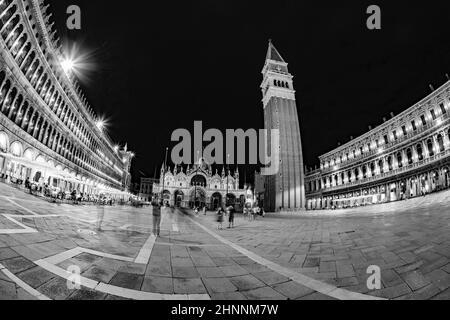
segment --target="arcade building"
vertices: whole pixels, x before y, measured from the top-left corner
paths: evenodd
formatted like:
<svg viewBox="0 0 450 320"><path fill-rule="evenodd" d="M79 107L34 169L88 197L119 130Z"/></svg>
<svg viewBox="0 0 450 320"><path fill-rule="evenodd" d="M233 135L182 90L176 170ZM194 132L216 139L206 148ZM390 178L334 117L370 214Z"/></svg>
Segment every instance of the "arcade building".
<svg viewBox="0 0 450 320"><path fill-rule="evenodd" d="M450 80L439 88L426 97L398 115L393 117L378 127L319 157L321 167L307 172L305 179L307 205L307 209L335 209L362 206L402 200L450 188Z"/></svg>
<svg viewBox="0 0 450 320"><path fill-rule="evenodd" d="M130 166L134 154L125 148L121 149L113 143L104 131L101 119L97 117L89 106L75 79L73 72L64 63L65 54L61 49L60 42L53 27L47 5L41 0L0 0L0 181L21 184L28 178L31 182L41 185L46 185L68 192L75 190L90 195L107 194L115 198L125 198L130 184Z"/></svg>

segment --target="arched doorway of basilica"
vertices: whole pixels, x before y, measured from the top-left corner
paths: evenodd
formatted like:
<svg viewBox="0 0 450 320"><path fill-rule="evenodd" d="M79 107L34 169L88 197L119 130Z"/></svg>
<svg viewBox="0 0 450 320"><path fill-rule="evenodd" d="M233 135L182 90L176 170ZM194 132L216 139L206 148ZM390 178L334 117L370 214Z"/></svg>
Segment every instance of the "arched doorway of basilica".
<svg viewBox="0 0 450 320"><path fill-rule="evenodd" d="M442 169L442 174L444 179L443 181L444 185L443 186L444 188L448 188L450 184L450 172L448 168L449 167L445 167L443 168Z"/></svg>
<svg viewBox="0 0 450 320"><path fill-rule="evenodd" d="M166 190L165 191L164 189L162 198L164 202L164 203L168 203L170 206L171 195L170 191Z"/></svg>
<svg viewBox="0 0 450 320"><path fill-rule="evenodd" d="M211 199L211 209L213 210L217 210L222 204L222 196L219 192L215 192L217 193L212 194Z"/></svg>
<svg viewBox="0 0 450 320"><path fill-rule="evenodd" d="M195 186L197 187L193 188L192 189L190 193L189 203L191 208L196 207L202 207L206 205L206 193L203 189L203 188Z"/></svg>
<svg viewBox="0 0 450 320"><path fill-rule="evenodd" d="M183 206L184 194L182 191L178 190L175 193L174 198L175 204L174 202L175 207L181 207Z"/></svg>
<svg viewBox="0 0 450 320"><path fill-rule="evenodd" d="M233 194L229 193L228 195L227 193L226 200L226 206L235 206L236 202L236 196Z"/></svg>
<svg viewBox="0 0 450 320"><path fill-rule="evenodd" d="M191 180L191 186L195 186L206 187L207 182L205 177L203 175L197 174L199 175L195 175Z"/></svg>

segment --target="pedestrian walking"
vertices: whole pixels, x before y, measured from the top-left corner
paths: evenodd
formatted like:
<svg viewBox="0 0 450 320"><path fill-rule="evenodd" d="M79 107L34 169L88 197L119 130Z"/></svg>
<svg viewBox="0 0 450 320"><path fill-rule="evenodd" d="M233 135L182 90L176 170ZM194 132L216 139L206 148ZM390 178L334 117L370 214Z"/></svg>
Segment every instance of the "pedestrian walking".
<svg viewBox="0 0 450 320"><path fill-rule="evenodd" d="M218 230L222 230L223 228L224 213L225 213L223 208L221 207L220 206L217 212L217 218L218 226Z"/></svg>
<svg viewBox="0 0 450 320"><path fill-rule="evenodd" d="M194 212L197 217L198 215L199 211L198 207L194 207Z"/></svg>
<svg viewBox="0 0 450 320"><path fill-rule="evenodd" d="M159 203L155 201L155 202L152 203L152 207L153 225L153 234L155 237L159 237L160 233L161 215L161 210L163 203L161 202Z"/></svg>
<svg viewBox="0 0 450 320"><path fill-rule="evenodd" d="M227 209L229 221L229 225L228 228L234 228L234 218L235 210L233 206L229 206Z"/></svg>
<svg viewBox="0 0 450 320"><path fill-rule="evenodd" d="M206 217L206 213L207 211L206 206L204 206L203 209L203 213Z"/></svg>

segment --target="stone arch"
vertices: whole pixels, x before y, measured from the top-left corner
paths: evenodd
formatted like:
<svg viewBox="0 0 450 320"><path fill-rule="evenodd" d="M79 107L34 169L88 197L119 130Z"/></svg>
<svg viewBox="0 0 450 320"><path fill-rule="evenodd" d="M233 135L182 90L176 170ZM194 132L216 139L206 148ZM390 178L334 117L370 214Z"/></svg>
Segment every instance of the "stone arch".
<svg viewBox="0 0 450 320"><path fill-rule="evenodd" d="M236 203L237 198L236 195L234 193L228 193L226 196L226 206L232 205L233 207Z"/></svg>
<svg viewBox="0 0 450 320"><path fill-rule="evenodd" d="M23 157L28 160L33 161L35 160L35 156L36 152L31 148L27 148L23 154Z"/></svg>
<svg viewBox="0 0 450 320"><path fill-rule="evenodd" d="M176 190L174 193L174 205L177 207L181 207L184 200L184 192L180 190Z"/></svg>
<svg viewBox="0 0 450 320"><path fill-rule="evenodd" d="M221 207L222 205L222 194L220 192L216 192L211 195L211 209L214 210L218 209L220 205Z"/></svg>
<svg viewBox="0 0 450 320"><path fill-rule="evenodd" d="M6 132L2 131L0 131L0 152L7 152L8 150L9 142L9 138Z"/></svg>
<svg viewBox="0 0 450 320"><path fill-rule="evenodd" d="M193 186L195 185L200 186L207 186L207 181L206 177L202 174L197 174L191 178L190 185Z"/></svg>
<svg viewBox="0 0 450 320"><path fill-rule="evenodd" d="M42 155L38 155L36 158L36 162L41 163L46 163L45 157Z"/></svg>
<svg viewBox="0 0 450 320"><path fill-rule="evenodd" d="M10 151L14 156L18 157L22 157L23 155L23 146L21 142L20 141L16 141L12 143L10 147Z"/></svg>

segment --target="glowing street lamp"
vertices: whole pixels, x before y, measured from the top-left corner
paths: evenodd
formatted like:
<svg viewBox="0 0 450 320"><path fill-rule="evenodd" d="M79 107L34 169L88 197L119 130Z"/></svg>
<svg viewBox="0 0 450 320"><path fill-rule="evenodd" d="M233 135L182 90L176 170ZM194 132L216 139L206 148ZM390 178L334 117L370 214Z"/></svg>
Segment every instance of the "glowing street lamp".
<svg viewBox="0 0 450 320"><path fill-rule="evenodd" d="M98 120L96 123L97 128L101 131L102 131L105 126L105 121L103 120Z"/></svg>
<svg viewBox="0 0 450 320"><path fill-rule="evenodd" d="M74 61L73 60L69 58L66 58L61 61L61 65L65 73L68 74L74 70L76 65Z"/></svg>

